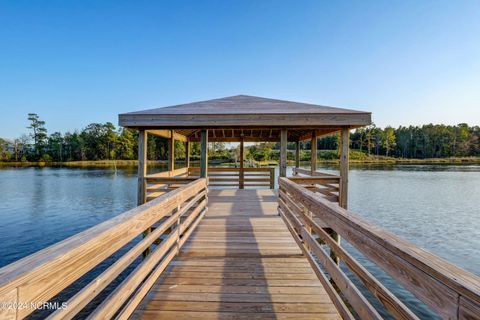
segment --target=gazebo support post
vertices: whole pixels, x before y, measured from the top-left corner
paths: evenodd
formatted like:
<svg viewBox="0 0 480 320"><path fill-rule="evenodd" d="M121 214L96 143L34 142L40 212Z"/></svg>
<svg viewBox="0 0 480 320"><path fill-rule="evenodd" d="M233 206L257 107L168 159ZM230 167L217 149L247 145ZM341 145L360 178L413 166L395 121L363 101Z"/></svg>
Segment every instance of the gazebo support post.
<svg viewBox="0 0 480 320"><path fill-rule="evenodd" d="M347 209L348 203L348 182L349 160L349 128L342 128L341 132L340 147L340 195L339 193L340 199L340 206Z"/></svg>
<svg viewBox="0 0 480 320"><path fill-rule="evenodd" d="M295 168L298 169L300 165L300 141L296 141L295 158ZM297 174L296 171L295 174Z"/></svg>
<svg viewBox="0 0 480 320"><path fill-rule="evenodd" d="M240 143L240 157L239 176L239 189L244 189L244 139L242 136Z"/></svg>
<svg viewBox="0 0 480 320"><path fill-rule="evenodd" d="M281 140L280 143L280 177L286 177L287 165L287 130L281 130L280 135Z"/></svg>
<svg viewBox="0 0 480 320"><path fill-rule="evenodd" d="M137 200L137 204L140 205L144 204L146 201L146 186L147 164L147 132L144 130L139 130L138 137L138 179Z"/></svg>
<svg viewBox="0 0 480 320"><path fill-rule="evenodd" d="M137 204L142 206L146 201L146 186L147 164L147 138L148 138L146 130L139 130L138 139L138 181ZM145 237L151 232L151 228L147 228L143 233L143 237ZM150 252L150 246L143 252L144 259Z"/></svg>
<svg viewBox="0 0 480 320"><path fill-rule="evenodd" d="M185 144L185 166L187 169L187 173L190 166L190 153L191 143L188 141L186 141Z"/></svg>
<svg viewBox="0 0 480 320"><path fill-rule="evenodd" d="M175 169L175 147L174 132L175 131L171 130L171 137L168 141L168 164L169 176L173 176L173 172Z"/></svg>
<svg viewBox="0 0 480 320"><path fill-rule="evenodd" d="M316 130L313 130L312 132L311 143L311 174L313 177L314 172L318 171L317 170L317 134Z"/></svg>
<svg viewBox="0 0 480 320"><path fill-rule="evenodd" d="M340 136L340 147L339 145L340 153L340 175L339 198L339 205L347 210L348 204L348 181L349 159L349 127L346 128L342 128ZM336 242L340 244L340 236L336 232L332 232L331 236ZM332 258L338 265L340 261L339 257L335 253L331 251L330 254Z"/></svg>
<svg viewBox="0 0 480 320"><path fill-rule="evenodd" d="M208 130L202 128L201 133L201 148L200 169L200 177L205 179L208 175Z"/></svg>

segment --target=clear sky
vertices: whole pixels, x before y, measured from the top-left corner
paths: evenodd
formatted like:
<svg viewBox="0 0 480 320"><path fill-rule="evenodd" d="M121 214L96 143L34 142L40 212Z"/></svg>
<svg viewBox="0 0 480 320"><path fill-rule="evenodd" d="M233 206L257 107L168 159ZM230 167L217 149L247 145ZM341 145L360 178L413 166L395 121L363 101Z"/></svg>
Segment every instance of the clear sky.
<svg viewBox="0 0 480 320"><path fill-rule="evenodd" d="M0 137L14 138L27 131L27 112L36 112L46 121L49 132L80 129L92 122L117 122L117 113L240 94L244 94L360 109L373 112L373 120L378 126L435 123L457 124L463 121L475 126L480 124L480 1L278 1L232 1L130 1L0 0Z"/></svg>

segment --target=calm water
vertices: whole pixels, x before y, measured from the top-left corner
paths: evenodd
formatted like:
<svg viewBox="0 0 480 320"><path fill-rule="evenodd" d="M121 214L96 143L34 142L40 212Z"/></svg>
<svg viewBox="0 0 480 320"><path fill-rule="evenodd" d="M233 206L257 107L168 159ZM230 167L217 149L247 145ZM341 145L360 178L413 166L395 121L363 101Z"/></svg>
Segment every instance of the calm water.
<svg viewBox="0 0 480 320"><path fill-rule="evenodd" d="M475 274L480 275L480 165L463 166L429 165L397 165L395 166L360 166L351 168L349 176L349 209L361 215L371 222L381 226L398 235ZM320 171L336 173L335 168L327 167Z"/></svg>
<svg viewBox="0 0 480 320"><path fill-rule="evenodd" d="M350 209L369 220L463 268L480 275L480 166L458 166L403 165L399 166L360 166L350 168ZM136 202L136 168L114 170L110 169L32 168L1 168L0 176L0 267L12 262L97 224L135 206ZM366 261L360 254L356 253L357 258L406 301L424 318L430 317L428 310L416 305L416 301L400 288L394 285L387 276ZM336 167L323 167L321 171L336 172Z"/></svg>

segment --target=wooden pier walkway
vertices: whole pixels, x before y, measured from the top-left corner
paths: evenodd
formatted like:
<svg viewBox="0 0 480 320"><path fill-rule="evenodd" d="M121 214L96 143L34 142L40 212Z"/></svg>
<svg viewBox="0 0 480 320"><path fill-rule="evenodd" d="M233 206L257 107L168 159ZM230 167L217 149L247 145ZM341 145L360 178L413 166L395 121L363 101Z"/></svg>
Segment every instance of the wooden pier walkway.
<svg viewBox="0 0 480 320"><path fill-rule="evenodd" d="M178 257L174 259L141 303L131 318L138 319L336 319L340 319L338 312L292 236L277 211L278 201L276 193L272 190L209 190L209 210L196 230L182 248Z"/></svg>

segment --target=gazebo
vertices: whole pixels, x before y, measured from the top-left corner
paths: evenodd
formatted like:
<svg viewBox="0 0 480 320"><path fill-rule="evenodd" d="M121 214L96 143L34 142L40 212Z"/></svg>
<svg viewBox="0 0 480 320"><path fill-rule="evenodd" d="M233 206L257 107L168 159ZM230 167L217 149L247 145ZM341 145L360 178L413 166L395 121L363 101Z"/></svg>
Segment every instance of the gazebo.
<svg viewBox="0 0 480 320"><path fill-rule="evenodd" d="M174 147L174 140L186 142L186 168L190 168L190 142L197 141L201 142L200 177L208 177L208 142L240 142L239 187L243 189L244 173L244 142L264 142L269 141L280 142L280 177L287 175L287 141L296 143L295 168L299 168L300 141L311 140L311 174L314 175L317 169L317 145L316 141L319 136L340 132L340 179L339 202L343 207L347 207L349 130L371 124L371 113L347 109L304 103L242 95L133 112L119 114L119 124L124 127L138 130L139 188L139 204L144 203L146 199L147 153L147 134L152 134L169 139L169 155L168 176L174 176L185 172L175 170Z"/></svg>
<svg viewBox="0 0 480 320"><path fill-rule="evenodd" d="M124 127L139 130L138 150L139 168L138 172L139 180L138 198L140 204L146 202L147 152L147 134L152 134L169 139L169 163L167 175L172 176L184 174L185 170L175 171L174 140L186 142L186 161L187 173L190 166L190 142L201 142L200 177L208 177L208 142L240 142L239 189L244 187L244 142L265 142L269 141L280 142L280 177L287 176L287 142L296 142L295 167L299 168L300 141L311 140L311 174L314 175L317 169L317 145L316 141L319 136L340 132L340 173L339 202L343 207L347 207L349 130L371 124L371 113L362 111L296 102L243 95L229 97L120 114L118 123Z"/></svg>

